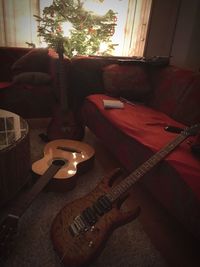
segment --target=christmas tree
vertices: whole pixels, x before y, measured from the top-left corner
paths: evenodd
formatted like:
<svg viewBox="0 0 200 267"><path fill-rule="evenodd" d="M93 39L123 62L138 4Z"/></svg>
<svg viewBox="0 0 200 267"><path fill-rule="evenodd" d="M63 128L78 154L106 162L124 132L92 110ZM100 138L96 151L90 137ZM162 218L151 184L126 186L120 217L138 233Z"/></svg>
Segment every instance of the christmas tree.
<svg viewBox="0 0 200 267"><path fill-rule="evenodd" d="M38 36L43 38L48 45L56 50L58 40L63 39L63 43L65 52L64 53L69 57L76 55L108 55L113 51L116 44L112 44L111 38L114 33L117 19L116 13L110 10L103 16L97 15L92 12L87 10L83 7L85 1L75 0L54 0L52 5L45 7L43 11L42 16L36 16L35 14L36 20L41 24L38 28ZM101 43L106 45L106 50L101 52L99 51ZM63 34L69 26L71 24L71 28L68 33L68 37ZM103 0L98 0L101 2Z"/></svg>

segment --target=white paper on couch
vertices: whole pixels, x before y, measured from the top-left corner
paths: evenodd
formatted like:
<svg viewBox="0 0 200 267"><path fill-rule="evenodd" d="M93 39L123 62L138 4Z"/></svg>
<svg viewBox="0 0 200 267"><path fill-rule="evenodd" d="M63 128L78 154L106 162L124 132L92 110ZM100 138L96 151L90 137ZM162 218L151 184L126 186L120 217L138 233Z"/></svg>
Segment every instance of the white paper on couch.
<svg viewBox="0 0 200 267"><path fill-rule="evenodd" d="M124 107L124 103L122 101L118 100L109 100L105 99L107 100L103 100L103 104L105 109L113 109L111 108L123 109Z"/></svg>

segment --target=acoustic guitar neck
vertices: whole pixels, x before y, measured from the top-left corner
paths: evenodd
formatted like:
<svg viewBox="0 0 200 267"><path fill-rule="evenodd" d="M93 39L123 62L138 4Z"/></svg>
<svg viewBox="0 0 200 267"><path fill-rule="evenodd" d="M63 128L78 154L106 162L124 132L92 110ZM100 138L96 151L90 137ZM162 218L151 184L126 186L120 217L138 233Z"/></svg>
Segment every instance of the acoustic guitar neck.
<svg viewBox="0 0 200 267"><path fill-rule="evenodd" d="M51 178L56 174L61 167L60 165L52 164L50 166L43 175L41 180L40 178L33 186L30 191L26 192L24 196L23 194L20 198L13 206L10 210L8 216L12 216L18 219L20 218L32 202L36 197L48 183Z"/></svg>

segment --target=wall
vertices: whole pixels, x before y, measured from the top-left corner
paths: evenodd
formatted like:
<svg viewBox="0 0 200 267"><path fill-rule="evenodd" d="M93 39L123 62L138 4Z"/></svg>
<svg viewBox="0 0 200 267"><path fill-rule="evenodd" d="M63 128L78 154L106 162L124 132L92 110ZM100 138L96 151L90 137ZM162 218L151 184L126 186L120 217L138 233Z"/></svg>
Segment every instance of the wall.
<svg viewBox="0 0 200 267"><path fill-rule="evenodd" d="M176 65L182 66L190 69L199 70L200 68L200 11L200 0L183 0L180 8L179 19L177 25L171 54L172 56L172 63Z"/></svg>
<svg viewBox="0 0 200 267"><path fill-rule="evenodd" d="M171 63L178 66L186 68L195 70L199 70L200 66L200 54L199 50L200 44L200 0L166 0L162 1L158 0L154 0L152 7L147 40L144 55L147 56L152 56L156 55L165 56L171 56Z"/></svg>
<svg viewBox="0 0 200 267"><path fill-rule="evenodd" d="M169 56L171 52L172 41L173 39L175 28L177 21L178 12L180 4L180 0L153 0L152 5L150 19L148 32L146 44L144 52L145 56Z"/></svg>

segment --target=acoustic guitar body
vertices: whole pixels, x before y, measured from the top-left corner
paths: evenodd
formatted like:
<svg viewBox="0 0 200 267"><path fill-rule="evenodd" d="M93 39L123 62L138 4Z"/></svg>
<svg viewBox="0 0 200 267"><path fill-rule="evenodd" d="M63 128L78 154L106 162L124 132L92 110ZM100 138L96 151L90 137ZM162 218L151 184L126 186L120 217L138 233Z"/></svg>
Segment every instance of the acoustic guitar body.
<svg viewBox="0 0 200 267"><path fill-rule="evenodd" d="M34 184L30 190L23 194L18 199L12 206L8 212L7 217L1 222L0 227L0 263L10 256L9 255L12 250L13 238L17 232L18 221L25 211L40 192L46 187L50 190L61 191L67 191L73 188L76 184L77 179L77 175L86 171L92 166L94 159L94 150L92 147L85 143L77 141L63 139L65 140L57 140L50 142L45 146L44 151L44 157L32 164L32 171L36 174L41 176Z"/></svg>
<svg viewBox="0 0 200 267"><path fill-rule="evenodd" d="M87 144L83 142L72 140L63 139L60 139L49 142L45 147L44 150L44 157L37 161L33 163L32 167L32 171L41 177L52 164L58 164L55 162L63 161L63 164L57 172L48 183L47 188L48 190L57 191L65 191L73 188L76 184L77 176L87 171L93 165L95 152L93 148Z"/></svg>
<svg viewBox="0 0 200 267"><path fill-rule="evenodd" d="M87 231L84 232L77 236L73 236L69 229L70 224L71 224L76 216L81 213L81 211L92 205L101 195L110 190L109 181L112 177L116 175L116 171L119 172L116 169L111 175L107 175L97 187L90 193L86 196L82 198L76 200L63 208L56 217L53 222L51 229L51 237L53 244L54 248L59 256L60 260L65 266L70 267L79 267L88 266L100 253L104 247L109 237L112 233L118 226L123 225L131 221L139 215L139 208L134 209L133 211L127 212L122 212L117 204L107 213L102 216L96 224Z"/></svg>

